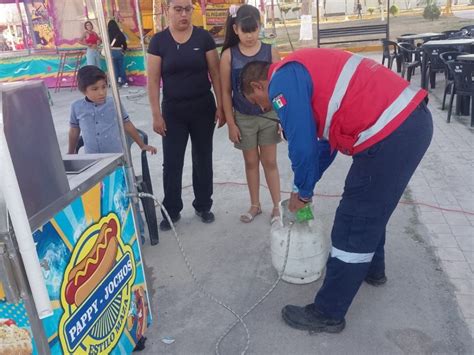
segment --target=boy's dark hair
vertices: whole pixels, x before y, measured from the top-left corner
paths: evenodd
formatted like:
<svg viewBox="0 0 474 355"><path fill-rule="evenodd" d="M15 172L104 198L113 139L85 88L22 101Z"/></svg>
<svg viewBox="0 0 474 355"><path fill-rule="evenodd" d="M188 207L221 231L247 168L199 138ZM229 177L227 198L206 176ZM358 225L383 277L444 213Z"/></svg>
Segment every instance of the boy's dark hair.
<svg viewBox="0 0 474 355"><path fill-rule="evenodd" d="M226 49L234 46L239 43L239 38L233 29L233 25L236 24L244 33L248 33L253 32L258 29L261 23L260 18L260 14L259 10L255 7L250 5L244 4L237 9L236 17L232 17L230 13L226 21L225 30L225 36L223 45L222 52Z"/></svg>
<svg viewBox="0 0 474 355"><path fill-rule="evenodd" d="M254 61L246 64L243 68L241 72L240 79L240 84L241 92L244 96L250 94L254 91L250 83L258 81L263 81L267 80L268 76L268 72L270 67L270 63L263 61Z"/></svg>
<svg viewBox="0 0 474 355"><path fill-rule="evenodd" d="M77 73L77 81L78 89L83 93L86 91L87 87L93 85L99 81L99 80L103 80L107 81L107 77L104 71L96 66L92 65L86 65L79 69Z"/></svg>

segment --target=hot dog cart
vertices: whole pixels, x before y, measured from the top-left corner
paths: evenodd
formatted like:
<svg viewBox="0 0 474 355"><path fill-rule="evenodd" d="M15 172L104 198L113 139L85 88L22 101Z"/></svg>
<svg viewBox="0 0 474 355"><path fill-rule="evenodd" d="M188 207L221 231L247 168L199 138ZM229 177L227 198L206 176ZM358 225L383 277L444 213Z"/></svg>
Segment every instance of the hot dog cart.
<svg viewBox="0 0 474 355"><path fill-rule="evenodd" d="M130 353L141 340L151 322L151 316L144 267L134 215L135 208L124 154L114 154L61 156L49 106L46 88L42 82L0 84L0 168L1 172L0 189L0 354Z"/></svg>

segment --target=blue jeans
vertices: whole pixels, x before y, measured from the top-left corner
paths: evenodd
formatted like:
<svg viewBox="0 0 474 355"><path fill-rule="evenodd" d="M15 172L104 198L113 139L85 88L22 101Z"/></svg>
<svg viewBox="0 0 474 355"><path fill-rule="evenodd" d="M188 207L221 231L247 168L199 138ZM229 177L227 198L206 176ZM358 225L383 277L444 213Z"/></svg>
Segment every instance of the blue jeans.
<svg viewBox="0 0 474 355"><path fill-rule="evenodd" d="M327 270L323 285L315 297L315 308L327 317L338 320L343 319L362 282L367 276L378 277L385 274L384 250L386 226L402 195L410 179L430 144L433 132L433 127L431 114L423 102L412 113L391 135L360 153L353 156L353 162L347 176L341 201L337 209L331 236L332 242L331 255L327 262Z"/></svg>
<svg viewBox="0 0 474 355"><path fill-rule="evenodd" d="M100 68L101 67L100 60L100 55L98 50L96 49L98 48L92 48L88 47L86 53L86 61L87 65L92 65L96 66Z"/></svg>
<svg viewBox="0 0 474 355"><path fill-rule="evenodd" d="M112 49L111 51L112 55L112 59L115 73L115 78L117 83L124 84L127 82L125 70L124 57L123 51L118 49Z"/></svg>

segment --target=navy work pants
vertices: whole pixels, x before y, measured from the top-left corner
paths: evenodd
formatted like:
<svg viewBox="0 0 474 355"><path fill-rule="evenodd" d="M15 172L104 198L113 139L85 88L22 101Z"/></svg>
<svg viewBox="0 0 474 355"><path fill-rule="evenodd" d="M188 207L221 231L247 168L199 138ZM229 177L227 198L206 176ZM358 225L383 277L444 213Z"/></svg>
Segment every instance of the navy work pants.
<svg viewBox="0 0 474 355"><path fill-rule="evenodd" d="M323 285L315 297L315 308L326 316L338 320L343 319L363 280L368 276L377 277L385 273L384 250L386 226L410 179L425 153L431 141L433 131L432 116L423 102L414 111L393 133L380 142L353 156L353 162L346 179L342 198L336 212L331 238L332 248Z"/></svg>
<svg viewBox="0 0 474 355"><path fill-rule="evenodd" d="M171 218L176 217L183 208L182 195L182 179L185 151L189 137L191 138L192 150L192 179L195 198L192 204L197 212L210 211L213 202L211 198L213 191L213 170L212 157L216 107L213 94L209 91L209 95L192 100L183 100L183 102L163 103L162 110L167 129L166 134L162 141L163 147L163 178L164 198L163 203Z"/></svg>

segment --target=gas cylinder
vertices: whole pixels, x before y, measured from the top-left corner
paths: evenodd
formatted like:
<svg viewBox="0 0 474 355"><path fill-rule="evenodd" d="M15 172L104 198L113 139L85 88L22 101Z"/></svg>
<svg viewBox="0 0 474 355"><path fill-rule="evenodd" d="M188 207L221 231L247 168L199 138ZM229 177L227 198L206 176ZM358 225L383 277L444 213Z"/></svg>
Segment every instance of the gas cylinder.
<svg viewBox="0 0 474 355"><path fill-rule="evenodd" d="M298 221L295 214L290 212L288 208L289 199L280 203L280 221L272 224L271 231L271 246L272 264L279 273L283 268L287 246L288 233L290 239L287 263L282 278L284 281L295 284L304 284L313 282L320 278L324 270L329 252L330 244L329 235L324 229L323 225L320 220L316 217L310 220L302 221ZM314 207L311 203L309 206L314 214Z"/></svg>

